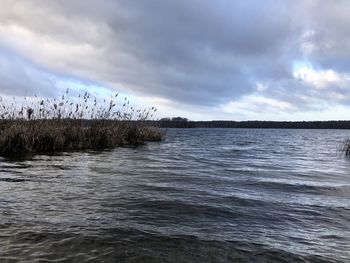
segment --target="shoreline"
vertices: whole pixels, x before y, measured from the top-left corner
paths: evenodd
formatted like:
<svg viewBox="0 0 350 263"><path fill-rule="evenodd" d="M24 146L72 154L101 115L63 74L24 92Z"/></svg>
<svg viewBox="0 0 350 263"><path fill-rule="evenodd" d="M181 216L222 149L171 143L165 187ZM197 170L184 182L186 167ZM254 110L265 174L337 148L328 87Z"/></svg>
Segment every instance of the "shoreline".
<svg viewBox="0 0 350 263"><path fill-rule="evenodd" d="M151 121L152 123L156 123L162 128L240 128L255 129L259 128L264 129L350 129L350 121L345 120L343 121L181 121L163 120L158 121Z"/></svg>

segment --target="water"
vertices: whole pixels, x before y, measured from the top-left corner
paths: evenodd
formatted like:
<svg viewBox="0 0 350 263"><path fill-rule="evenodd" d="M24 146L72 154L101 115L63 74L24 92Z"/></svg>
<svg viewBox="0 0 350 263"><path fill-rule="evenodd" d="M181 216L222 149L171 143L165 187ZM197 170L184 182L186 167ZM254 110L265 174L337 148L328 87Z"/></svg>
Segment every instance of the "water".
<svg viewBox="0 0 350 263"><path fill-rule="evenodd" d="M339 151L344 140L350 135L349 131L331 130L186 129L168 129L165 142L151 143L139 148L126 148L105 152L68 153L55 156L33 156L0 159L0 262L6 262L44 260L58 262L226 262L350 262L350 161L345 160Z"/></svg>

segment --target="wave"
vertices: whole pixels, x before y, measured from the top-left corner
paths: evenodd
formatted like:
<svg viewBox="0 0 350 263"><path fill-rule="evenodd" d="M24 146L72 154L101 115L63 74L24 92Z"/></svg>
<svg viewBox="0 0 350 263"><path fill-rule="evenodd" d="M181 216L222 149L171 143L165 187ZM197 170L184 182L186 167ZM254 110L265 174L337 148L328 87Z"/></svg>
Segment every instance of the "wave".
<svg viewBox="0 0 350 263"><path fill-rule="evenodd" d="M0 237L0 245L2 246L1 259L5 261L31 261L62 262L164 262L166 263L197 262L298 262L302 263L313 262L321 263L326 262L336 263L341 262L327 257L316 255L301 255L271 248L254 243L226 241L206 240L191 236L166 236L130 229L108 229L105 233L89 234L62 232L43 232L19 231L9 234L10 238L5 241Z"/></svg>

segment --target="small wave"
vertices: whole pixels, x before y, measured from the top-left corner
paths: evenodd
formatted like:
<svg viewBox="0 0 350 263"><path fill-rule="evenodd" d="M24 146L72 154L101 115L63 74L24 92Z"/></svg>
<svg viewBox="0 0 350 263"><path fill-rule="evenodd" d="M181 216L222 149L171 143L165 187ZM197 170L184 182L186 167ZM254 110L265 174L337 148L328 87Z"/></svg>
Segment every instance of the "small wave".
<svg viewBox="0 0 350 263"><path fill-rule="evenodd" d="M347 196L350 191L350 187L346 185L337 186L325 185L321 185L299 184L295 184L286 182L264 181L248 181L244 184L263 188L270 190L298 193L317 194L326 194L328 193L333 195L335 194L340 195L343 191Z"/></svg>
<svg viewBox="0 0 350 263"><path fill-rule="evenodd" d="M2 251L0 259L4 260L11 259L14 261L42 261L55 262L59 261L78 262L163 262L169 263L192 262L286 262L319 262L317 263L330 262L335 263L340 261L316 255L301 255L271 248L259 244L229 241L202 240L196 237L190 236L166 236L133 230L109 229L107 233L90 234L59 232L25 232L19 231L14 233L6 243L6 247L1 238Z"/></svg>
<svg viewBox="0 0 350 263"><path fill-rule="evenodd" d="M30 180L19 178L0 178L0 182L6 182L13 183L17 183L29 181Z"/></svg>

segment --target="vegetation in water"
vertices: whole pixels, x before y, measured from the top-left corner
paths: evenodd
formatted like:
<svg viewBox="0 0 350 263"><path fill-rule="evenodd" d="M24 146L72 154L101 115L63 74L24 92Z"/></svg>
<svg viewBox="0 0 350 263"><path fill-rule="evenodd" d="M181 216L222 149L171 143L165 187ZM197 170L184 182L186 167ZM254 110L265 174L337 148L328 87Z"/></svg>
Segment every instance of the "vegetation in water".
<svg viewBox="0 0 350 263"><path fill-rule="evenodd" d="M344 144L343 149L343 151L346 157L350 158L350 139L347 139Z"/></svg>
<svg viewBox="0 0 350 263"><path fill-rule="evenodd" d="M88 93L80 94L78 98L70 98L68 89L65 94L58 99L44 99L36 97L30 101L26 97L20 104L14 99L11 103L3 101L0 97L0 153L31 153L64 151L87 150L98 150L130 145L134 146L142 144L148 141L160 141L162 138L162 134L159 128L149 123L156 111L154 107L147 109L139 110L131 106L127 98L125 98L118 102L118 94L113 95L109 100L105 100L100 103Z"/></svg>

